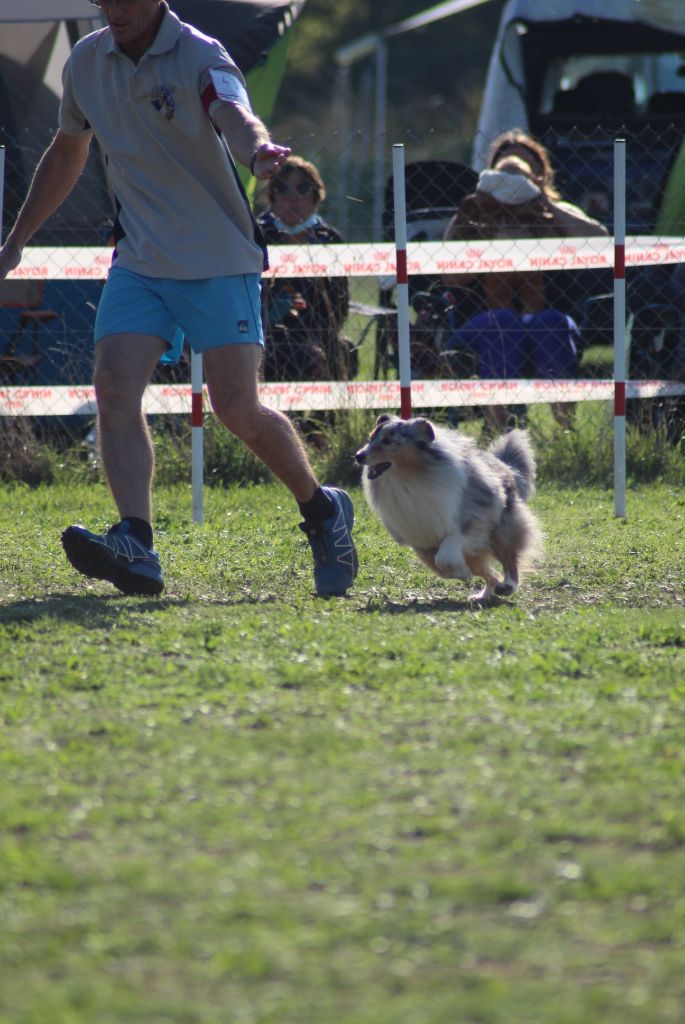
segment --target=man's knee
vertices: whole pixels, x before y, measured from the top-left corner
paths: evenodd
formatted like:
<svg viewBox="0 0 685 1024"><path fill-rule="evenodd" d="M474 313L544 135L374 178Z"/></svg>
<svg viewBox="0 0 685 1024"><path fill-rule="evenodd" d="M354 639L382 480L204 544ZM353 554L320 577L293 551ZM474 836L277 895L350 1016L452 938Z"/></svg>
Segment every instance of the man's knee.
<svg viewBox="0 0 685 1024"><path fill-rule="evenodd" d="M212 395L212 407L215 414L227 429L248 443L251 437L258 435L260 418L263 411L261 407L257 404L224 394L219 396Z"/></svg>
<svg viewBox="0 0 685 1024"><path fill-rule="evenodd" d="M151 356L149 362L130 358L126 348L116 349L113 345L103 348L97 347L93 382L99 409L114 412L127 412L140 406L144 392L154 365L154 355Z"/></svg>
<svg viewBox="0 0 685 1024"><path fill-rule="evenodd" d="M98 407L101 412L115 411L119 409L128 408L134 400L134 392L127 378L109 363L96 366L93 381Z"/></svg>

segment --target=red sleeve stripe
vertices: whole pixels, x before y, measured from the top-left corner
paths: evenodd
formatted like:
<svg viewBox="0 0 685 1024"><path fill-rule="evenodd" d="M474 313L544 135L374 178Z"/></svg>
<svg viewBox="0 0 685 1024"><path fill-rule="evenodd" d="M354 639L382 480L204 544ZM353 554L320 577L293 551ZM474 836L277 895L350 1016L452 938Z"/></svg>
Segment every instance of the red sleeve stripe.
<svg viewBox="0 0 685 1024"><path fill-rule="evenodd" d="M201 95L201 102L206 112L209 113L210 105L218 98L214 84L210 81L204 90Z"/></svg>

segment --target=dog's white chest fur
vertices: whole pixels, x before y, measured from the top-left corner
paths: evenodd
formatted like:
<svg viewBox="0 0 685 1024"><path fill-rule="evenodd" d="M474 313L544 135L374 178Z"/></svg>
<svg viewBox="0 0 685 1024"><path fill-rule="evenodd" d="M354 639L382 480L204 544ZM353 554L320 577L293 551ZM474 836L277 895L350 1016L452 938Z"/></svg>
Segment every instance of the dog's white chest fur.
<svg viewBox="0 0 685 1024"><path fill-rule="evenodd" d="M458 525L465 482L464 474L454 465L435 471L428 470L418 473L404 473L391 469L375 480L369 478L365 475L363 486L367 501L393 538L399 543L410 547L427 549L437 548L445 537Z"/></svg>

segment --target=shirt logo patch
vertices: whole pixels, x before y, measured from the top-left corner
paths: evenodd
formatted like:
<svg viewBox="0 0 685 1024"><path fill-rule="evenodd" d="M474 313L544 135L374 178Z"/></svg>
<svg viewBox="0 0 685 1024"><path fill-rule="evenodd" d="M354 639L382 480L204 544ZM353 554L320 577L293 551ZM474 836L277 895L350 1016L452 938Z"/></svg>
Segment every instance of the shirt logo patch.
<svg viewBox="0 0 685 1024"><path fill-rule="evenodd" d="M158 85L152 90L150 102L157 111L163 112L166 120L170 120L174 117L176 106L174 95L177 87L173 86L168 87L163 85Z"/></svg>
<svg viewBox="0 0 685 1024"><path fill-rule="evenodd" d="M249 333L248 321L244 320L239 320L237 325L239 333Z"/></svg>

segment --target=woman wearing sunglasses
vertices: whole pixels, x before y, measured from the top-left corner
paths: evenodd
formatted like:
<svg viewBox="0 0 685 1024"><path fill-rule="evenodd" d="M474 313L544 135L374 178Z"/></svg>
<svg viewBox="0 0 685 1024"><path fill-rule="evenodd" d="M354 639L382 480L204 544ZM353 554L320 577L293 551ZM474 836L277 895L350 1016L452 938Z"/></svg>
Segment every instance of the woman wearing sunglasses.
<svg viewBox="0 0 685 1024"><path fill-rule="evenodd" d="M266 380L318 380L345 379L352 375L350 364L350 342L339 334L348 315L349 297L347 279L337 278L273 279L262 284L265 343L264 376ZM258 220L268 244L303 244L338 243L342 241L340 233L321 218L318 210L327 196L324 183L316 166L298 156L289 155L280 170L266 185L268 208Z"/></svg>

